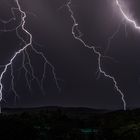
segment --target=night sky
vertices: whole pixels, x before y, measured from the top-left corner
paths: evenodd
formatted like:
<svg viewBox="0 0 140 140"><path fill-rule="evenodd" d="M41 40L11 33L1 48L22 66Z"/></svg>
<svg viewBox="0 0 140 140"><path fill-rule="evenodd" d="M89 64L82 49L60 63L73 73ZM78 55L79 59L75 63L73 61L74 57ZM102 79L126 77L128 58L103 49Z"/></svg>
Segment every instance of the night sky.
<svg viewBox="0 0 140 140"><path fill-rule="evenodd" d="M54 66L57 79L61 91L58 90L53 75L52 69L48 64L46 67L45 76L43 81L44 93L42 90L40 84L43 72L43 67L44 61L41 56L35 53L29 45L28 49L24 52L17 56L13 63L14 86L18 96L15 103L15 95L11 89L11 71L11 67L9 67L2 81L4 87L3 94L3 107L22 107L45 106L65 106L88 107L104 109L123 109L123 104L120 93L115 90L114 85L111 79L107 78L103 75L98 73L98 56L90 49L84 47L82 43L74 38L72 34L72 28L73 22L70 16L71 15L66 6L67 0L19 0L21 8L27 15L25 27L33 35L33 45L36 50L43 52L48 61ZM82 34L82 40L90 46L95 46L96 50L106 57L102 57L101 62L102 70L116 79L118 86L124 94L127 105L127 108L131 108L140 107L140 30L136 30L133 25L124 19L114 0L72 0L72 4L71 7L74 13L74 16L79 24L79 29ZM7 30L15 29L20 23L21 19L21 14L18 10L14 10L14 15L11 12L11 7L17 7L17 6L14 0L0 0L0 30L2 30L0 33L0 64L3 65L7 64L16 51L22 48L25 44L17 37L16 30L8 32L3 32L4 29ZM120 0L126 14L140 25L140 6L140 0ZM28 43L30 37L19 27L18 32ZM25 78L25 70L22 65L23 63L23 58L25 66L28 71L27 75L26 75L31 83L31 89L28 88L26 79ZM38 80L32 79L30 73L32 72L28 63L28 56L29 56L31 64L34 70L34 74ZM10 22L4 25L3 21L7 21L13 17L16 19ZM3 68L1 68L0 72L2 72Z"/></svg>

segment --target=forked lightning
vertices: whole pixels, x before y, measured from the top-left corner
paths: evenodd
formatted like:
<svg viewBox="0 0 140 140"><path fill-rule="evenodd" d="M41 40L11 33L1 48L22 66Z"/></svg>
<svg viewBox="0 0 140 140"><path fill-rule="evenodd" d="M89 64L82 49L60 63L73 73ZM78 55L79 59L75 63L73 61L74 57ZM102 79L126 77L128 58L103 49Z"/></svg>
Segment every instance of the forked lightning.
<svg viewBox="0 0 140 140"><path fill-rule="evenodd" d="M24 47L17 51L14 55L9 61L10 62L3 66L1 66L3 69L2 73L0 75L0 101L4 100L3 99L3 87L4 89L2 82L3 78L7 71L10 66L11 70L11 78L12 76L11 82L12 86L11 84L12 89L15 94L15 97L18 96L14 87L14 81L13 66L13 62L17 57L19 54L23 53L23 65L22 63L23 68L25 71L25 79L26 77L28 87L31 88L30 85L30 83L27 77L28 70L25 65L25 56L27 56L28 62L29 65L32 72L31 75L33 79L35 79L40 86L40 87L43 91L43 81L45 77L46 65L49 65L51 68L52 72L55 82L55 83L59 91L60 89L56 75L54 66L48 61L44 54L33 47L33 38L31 33L25 28L26 18L27 17L26 12L24 12L21 8L20 4L18 0L15 0L17 7L18 8L11 8L11 9L13 16L10 20L6 21L0 20L3 24L5 24L9 23L13 20L16 20L14 11L15 9L19 11L21 14L21 21L19 25L15 28L10 30L9 29L7 30L5 29L0 31L3 32L10 32L15 30L18 38L24 43ZM43 58L44 62L44 71L42 75L42 79L40 83L37 78L34 73L33 66L31 64L29 55L26 49L28 48L26 47L31 47L31 48L36 54L41 56ZM28 43L24 40L22 36L19 35L18 30L21 26L22 29L29 37L30 38Z"/></svg>
<svg viewBox="0 0 140 140"><path fill-rule="evenodd" d="M123 109L126 110L126 101L125 101L123 92L119 89L117 82L114 77L108 74L104 71L102 70L101 63L101 59L105 56L101 56L103 55L98 51L97 51L95 46L91 46L87 45L81 37L81 33L78 28L78 24L76 18L74 17L74 13L71 7L72 2L73 1L69 0L66 5L70 13L71 19L73 20L72 33L73 37L77 40L81 42L83 45L84 46L88 48L93 50L94 51L94 55L95 53L98 57L98 66L99 72L105 76L107 78L111 79L117 92L121 95L121 99L123 104ZM76 35L75 30L77 30L80 35L78 36Z"/></svg>

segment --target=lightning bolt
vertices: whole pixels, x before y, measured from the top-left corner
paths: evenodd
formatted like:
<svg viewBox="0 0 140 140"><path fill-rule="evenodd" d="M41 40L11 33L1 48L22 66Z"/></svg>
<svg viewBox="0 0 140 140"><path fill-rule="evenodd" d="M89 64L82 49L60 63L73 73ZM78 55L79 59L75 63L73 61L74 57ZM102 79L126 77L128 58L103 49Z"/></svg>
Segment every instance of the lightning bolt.
<svg viewBox="0 0 140 140"><path fill-rule="evenodd" d="M140 30L140 26L137 25L136 21L133 20L128 17L123 10L121 5L119 1L120 0L116 0L116 3L120 10L120 11L125 19L130 23L137 29Z"/></svg>
<svg viewBox="0 0 140 140"><path fill-rule="evenodd" d="M39 51L33 47L33 38L31 33L25 28L26 18L27 17L26 12L22 10L20 4L19 5L19 0L15 0L17 7L18 8L11 8L11 9L13 16L10 20L7 21L1 20L0 21L5 24L4 25L11 22L12 20L16 20L16 19L15 15L14 10L18 10L21 14L21 21L19 25L16 28L8 30L4 29L5 30L0 30L2 32L10 32L16 30L16 34L19 39L24 43L24 47L23 47L15 53L13 57L8 61L10 62L5 65L0 66L0 68L3 68L3 70L0 75L0 103L3 99L3 92L4 88L2 82L3 78L7 71L10 66L11 70L11 78L12 76L11 83L12 84L11 86L13 93L14 91L15 97L15 98L19 96L18 95L15 89L14 81L13 66L13 62L17 57L19 54L23 53L23 57L22 66L25 71L25 76L29 89L31 89L30 82L27 75L30 73L26 67L25 62L25 58L26 56L28 61L27 66L28 64L31 70L31 75L33 79L31 80L34 80L35 79L40 86L43 91L43 82L45 78L46 65L47 66L48 64L51 68L54 80L55 80L55 83L59 91L60 91L60 88L58 83L58 79L57 79L54 66L49 62L43 53L44 52ZM44 62L44 70L42 75L42 79L40 83L37 78L34 73L33 66L31 64L30 57L27 51L27 47L28 47L30 46L33 51L38 55L39 55L43 58ZM27 43L23 38L20 34L19 36L18 29L21 27L24 32L29 36L29 42ZM0 108L0 113L1 111L1 106Z"/></svg>
<svg viewBox="0 0 140 140"><path fill-rule="evenodd" d="M25 20L27 16L26 14L27 13L22 10L18 0L15 0L16 4L17 4L17 8L13 8L11 9L13 16L14 17L7 21L4 21L0 20L1 21L5 24L6 24L12 21L12 20L16 20L14 10L16 10L20 11L21 15L21 22L16 28L12 29L9 30L9 29L0 30L1 31L5 32L12 31L16 30L16 33L19 39L24 43L24 47L16 52L14 55L6 65L0 66L0 68L3 68L3 70L0 75L0 100L1 102L3 98L2 97L4 88L2 82L3 78L7 71L10 66L11 70L11 75L12 79L11 81L12 85L12 89L16 97L18 97L18 95L15 89L14 81L13 66L13 62L19 54L23 53L23 63L22 65L25 71L25 76L29 89L31 89L30 85L30 81L28 80L28 76L27 76L29 72L25 65L25 58L26 56L28 60L28 64L26 65L29 65L31 69L31 74L33 78L34 79L36 80L39 85L40 85L40 83L34 73L33 66L32 66L30 61L30 57L26 49L27 49L27 47L31 46L32 50L37 54L41 56L44 60L44 71L42 77L41 84L41 88L43 91L43 81L45 76L46 66L47 65L49 65L51 67L55 82L58 89L60 90L60 89L56 75L54 66L48 61L44 54L33 47L33 39L32 35L25 27L26 20ZM70 13L71 18L73 22L72 30L72 34L74 38L82 43L83 45L84 46L92 50L93 50L94 54L96 54L98 57L98 66L99 72L105 76L107 78L111 79L117 92L121 95L122 103L123 101L123 107L125 111L126 109L126 101L125 101L123 92L119 89L117 82L114 77L108 74L102 69L101 65L101 61L104 56L98 51L97 51L95 46L91 46L87 45L81 37L82 37L82 33L81 32L78 28L78 23L76 19L75 18L74 13L71 7L72 2L73 1L69 0L66 5ZM137 29L140 30L140 26L138 26L136 22L128 17L123 10L119 0L116 0L116 3L119 8L120 11L125 19L130 23ZM30 38L28 43L19 35L18 30L21 26L22 29L29 37ZM118 33L116 32L110 37L108 46L110 46L110 40ZM78 35L76 35L75 30L78 32Z"/></svg>
<svg viewBox="0 0 140 140"><path fill-rule="evenodd" d="M70 13L70 16L73 22L72 29L72 34L74 38L82 43L85 47L90 49L93 50L94 54L96 54L98 57L98 66L99 72L105 76L105 77L110 79L110 81L111 79L114 85L114 87L119 94L121 95L121 99L123 104L123 109L126 110L126 101L125 101L123 92L119 89L117 82L114 77L108 74L104 71L102 70L101 63L101 59L105 56L101 56L103 55L98 51L96 50L95 46L91 46L87 45L81 37L81 33L79 29L78 28L78 23L74 15L74 13L71 7L72 3L72 0L68 0L67 4L66 5ZM75 30L80 34L78 36L76 35Z"/></svg>

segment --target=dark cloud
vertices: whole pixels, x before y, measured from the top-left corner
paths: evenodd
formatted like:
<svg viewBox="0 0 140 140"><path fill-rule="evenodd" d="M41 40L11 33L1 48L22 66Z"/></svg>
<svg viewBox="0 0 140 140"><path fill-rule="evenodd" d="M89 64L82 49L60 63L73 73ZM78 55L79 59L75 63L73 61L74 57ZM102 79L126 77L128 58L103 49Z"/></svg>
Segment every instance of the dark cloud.
<svg viewBox="0 0 140 140"><path fill-rule="evenodd" d="M86 106L96 108L107 108L116 109L123 108L120 94L115 90L112 81L102 75L97 80L97 69L98 71L97 56L92 51L86 48L78 41L74 39L71 33L71 28L73 23L70 17L70 14L65 5L66 0L62 0L58 1L54 0L41 0L37 1L31 0L19 0L20 3L23 10L27 12L26 28L31 32L35 41L43 46L34 45L37 49L43 51L48 60L54 65L56 74L59 79L59 83L61 87L61 92L58 92L53 79L51 68L47 66L44 85L45 95L42 94L40 89L35 81L32 82L32 90L30 93L25 82L24 71L17 71L21 68L22 60L22 54L18 56L14 63L15 87L20 97L16 105L17 107L22 106L60 105L67 106ZM139 41L140 33L133 28L129 23L124 21L118 8L112 0L88 0L84 1L78 0L72 2L72 8L75 16L79 24L79 28L83 34L82 38L87 44L96 46L97 50L104 55L110 56L107 58L103 58L101 64L106 73L115 77L121 90L124 92L126 101L129 107L139 107L140 79L139 81L140 73L140 48L139 50L140 39ZM9 33L1 33L0 38L1 49L0 52L0 64L7 63L9 59L19 47L23 46L16 36L15 32ZM38 56L29 48L28 50L36 75L41 79L40 75L43 73L43 60ZM12 16L9 10L9 4L15 6L15 4L7 0L8 1L4 1L6 9L0 16L1 19L7 19ZM137 20L139 19L139 9L137 1L133 3L131 8L130 0L128 6L130 12L132 10ZM4 92L4 96L7 102L4 106L13 106L14 96L11 92ZM10 69L5 76L3 83L6 89L10 88ZM19 23L20 18L20 14L16 11L17 18L16 23L7 26L10 28ZM117 33L111 41L109 49L107 51L109 38L117 31ZM1 8L4 4L0 2ZM24 34L25 38L29 38ZM19 31L22 35L23 32ZM123 2L127 4L127 1Z"/></svg>

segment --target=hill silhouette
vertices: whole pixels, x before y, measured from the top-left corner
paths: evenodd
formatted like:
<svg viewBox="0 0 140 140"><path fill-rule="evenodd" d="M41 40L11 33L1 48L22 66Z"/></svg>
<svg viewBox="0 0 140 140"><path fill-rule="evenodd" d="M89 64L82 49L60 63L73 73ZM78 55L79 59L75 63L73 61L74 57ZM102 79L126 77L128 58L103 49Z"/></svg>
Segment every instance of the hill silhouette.
<svg viewBox="0 0 140 140"><path fill-rule="evenodd" d="M127 139L132 140L140 140L140 109L129 110L125 111L119 110L117 111L101 110L86 108L78 108L56 107L40 107L38 108L16 108L18 109L11 108L7 108L3 109L3 113L0 116L0 136L2 140L12 139L13 140L33 140L88 140L123 140Z"/></svg>

